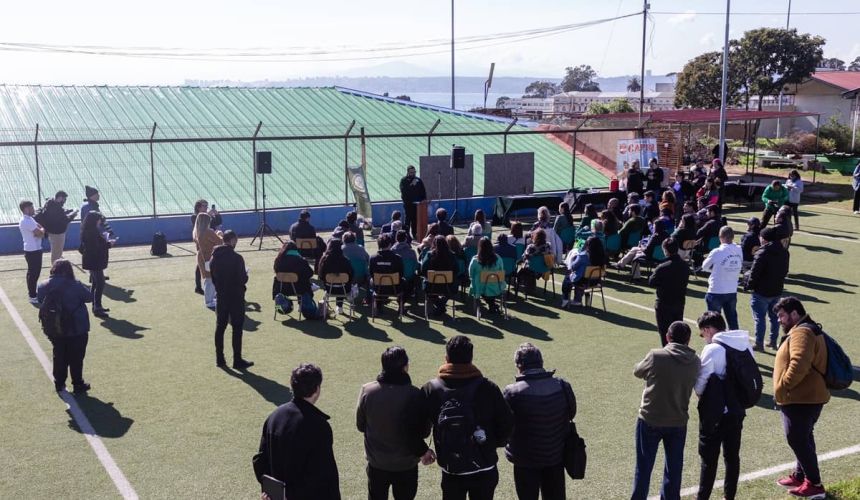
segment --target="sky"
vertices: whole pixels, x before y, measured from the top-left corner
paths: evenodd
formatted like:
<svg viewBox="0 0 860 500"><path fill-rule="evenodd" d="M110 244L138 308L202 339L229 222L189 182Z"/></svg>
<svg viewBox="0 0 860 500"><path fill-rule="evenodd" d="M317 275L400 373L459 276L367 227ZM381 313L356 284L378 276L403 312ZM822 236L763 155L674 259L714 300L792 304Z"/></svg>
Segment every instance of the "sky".
<svg viewBox="0 0 860 500"><path fill-rule="evenodd" d="M0 43L208 49L216 47L240 50L251 47L264 48L312 47L337 52L347 48L378 47L384 44L399 45L450 38L451 4L448 0L319 0L315 2L288 0L149 0L143 3L124 0L43 0L36 2L9 0L0 19ZM435 54L398 53L396 59L321 61L319 56L286 62L172 60L116 56L0 51L0 83L55 84L176 85L188 80L273 80L319 76L422 76L450 74L450 47L440 46ZM639 73L642 15L546 37L455 52L457 75L485 76L491 61L496 63L496 76L562 77L565 66L589 64L603 77ZM637 12L643 8L640 0L455 0L455 29L457 38L585 22ZM717 0L651 0L646 67L656 75L679 71L691 57L722 47L724 16L707 14L725 10L725 4ZM809 15L824 12L860 12L858 0L792 0L791 27L826 38L825 55L849 61L860 55L860 40L856 30L860 15ZM734 0L731 7L734 13L758 13L731 16L731 38L736 38L752 27L785 27L788 0ZM370 52L352 52L350 56L367 57Z"/></svg>

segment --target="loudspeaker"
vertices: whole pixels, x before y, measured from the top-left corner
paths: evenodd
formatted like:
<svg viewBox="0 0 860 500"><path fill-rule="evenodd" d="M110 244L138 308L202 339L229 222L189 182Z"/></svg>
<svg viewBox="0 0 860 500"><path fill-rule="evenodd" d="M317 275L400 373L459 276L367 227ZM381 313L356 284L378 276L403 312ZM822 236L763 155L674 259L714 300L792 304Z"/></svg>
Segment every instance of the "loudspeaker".
<svg viewBox="0 0 860 500"><path fill-rule="evenodd" d="M258 151L256 154L255 173L260 174L271 174L272 170L271 155L271 151Z"/></svg>
<svg viewBox="0 0 860 500"><path fill-rule="evenodd" d="M465 157L466 159L465 147L461 146L453 146L452 148L450 160L450 169L465 169Z"/></svg>

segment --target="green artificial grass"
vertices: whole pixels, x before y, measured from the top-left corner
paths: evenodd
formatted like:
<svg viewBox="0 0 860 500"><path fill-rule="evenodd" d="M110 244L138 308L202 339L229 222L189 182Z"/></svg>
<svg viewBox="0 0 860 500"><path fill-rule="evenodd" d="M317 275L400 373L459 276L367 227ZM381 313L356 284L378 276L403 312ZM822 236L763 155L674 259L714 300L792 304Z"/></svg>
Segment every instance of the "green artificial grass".
<svg viewBox="0 0 860 500"><path fill-rule="evenodd" d="M458 333L469 335L475 343L475 364L501 387L514 381L513 352L521 342L532 342L543 350L546 366L572 383L578 400L577 425L589 448L587 480L567 483L571 498L628 498L634 467L633 432L643 383L632 375L632 366L659 343L652 312L654 291L612 270L606 288L608 312L594 309L561 311L553 294L511 303L512 319L488 318L476 322L471 303L453 320L424 322L422 307L415 307L402 322L392 322L393 312L371 324L365 307L351 323L343 318L324 323L272 317L271 268L277 246L270 238L261 252L242 240L239 247L250 269L244 353L257 364L245 373L216 368L213 344L214 314L203 306L202 297L193 293L194 247L187 243L169 246L169 256L154 258L145 247L119 248L112 251L105 305L111 308L111 319L93 319L84 373L93 386L90 395L77 398L108 449L141 498L211 497L259 499L250 461L258 446L262 423L275 406L290 400L289 373L301 361L320 364L325 377L318 406L330 415L344 499L366 498L362 435L354 427L354 408L360 385L375 378L383 348L397 344L408 349L412 382L419 386L434 376L444 357L444 340ZM7 313L0 314L0 392L4 406L0 415L0 498L28 498L35 495L74 499L117 498L115 488ZM791 246L791 270L786 293L801 297L815 320L836 337L855 362L860 359L860 338L854 335L860 267L860 219L843 210L818 205L803 208L801 225L807 232L796 233ZM746 419L742 452L742 474L792 461L771 396L772 352L757 356L766 378L765 397ZM860 385L833 395L815 430L820 454L860 443L854 423L860 420ZM39 331L35 308L26 302L22 256L0 257L0 284L50 357L50 346ZM682 487L698 484L696 397L692 398ZM740 484L739 498L786 498L774 475ZM821 462L825 484L856 476L860 454ZM436 465L420 468L419 499L439 499L440 473ZM695 318L704 308L705 279L691 282L685 316ZM497 499L515 498L511 466L502 458ZM747 293L740 293L738 307L742 329L752 329ZM735 208L728 216L736 224L754 212ZM659 491L662 452L652 478L652 493ZM703 342L696 336L691 345L700 352ZM68 251L67 257L78 263L81 255ZM609 297L641 305L644 309L624 304Z"/></svg>
<svg viewBox="0 0 860 500"><path fill-rule="evenodd" d="M841 481L830 488L829 497L835 500L860 500L860 477L849 480Z"/></svg>

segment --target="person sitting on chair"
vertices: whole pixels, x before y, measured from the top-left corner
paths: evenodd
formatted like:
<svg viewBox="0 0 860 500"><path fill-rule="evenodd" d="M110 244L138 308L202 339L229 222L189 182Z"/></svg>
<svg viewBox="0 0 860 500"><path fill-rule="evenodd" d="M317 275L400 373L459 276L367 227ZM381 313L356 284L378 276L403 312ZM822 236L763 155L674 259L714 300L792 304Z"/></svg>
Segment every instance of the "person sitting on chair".
<svg viewBox="0 0 860 500"><path fill-rule="evenodd" d="M473 258L469 265L469 273L471 280L470 293L476 302L483 298L492 314L498 312L499 308L496 302L496 298L502 294L505 286L504 281L500 282L494 280L482 281L481 276L481 272L499 272L504 273L504 265L502 259L495 254L491 240L487 238L483 238L479 241L477 254Z"/></svg>
<svg viewBox="0 0 860 500"><path fill-rule="evenodd" d="M670 190L667 190L662 193L660 204L659 202L659 207L661 215L664 213L664 210L668 210L670 215L674 221L676 206L677 203L674 191Z"/></svg>
<svg viewBox="0 0 860 500"><path fill-rule="evenodd" d="M344 256L351 262L360 262L363 266L364 269L368 269L370 257L365 248L358 244L356 235L350 231L344 233L342 239L342 251ZM366 283L358 283L360 286Z"/></svg>
<svg viewBox="0 0 860 500"><path fill-rule="evenodd" d="M439 231L440 227L438 223L439 222L428 225L427 233L425 237L418 246L418 252L422 255L431 250L434 240L436 236L440 235Z"/></svg>
<svg viewBox="0 0 860 500"><path fill-rule="evenodd" d="M438 234L432 241L433 241L431 250L422 258L420 265L420 274L425 277L424 287L426 293L438 294L442 297L432 297L433 307L433 314L437 316L444 314L447 301L447 297L451 296L457 291L456 278L453 283L447 284L433 283L426 280L428 271L451 272L453 277L456 277L458 270L454 254L450 250L446 238Z"/></svg>
<svg viewBox="0 0 860 500"><path fill-rule="evenodd" d="M384 234L377 239L378 251L370 260L370 271L371 281L375 274L397 274L397 285L391 285L385 282L379 283L374 283L374 288L377 293L384 295L396 295L397 291L402 288L400 284L403 280L403 275L404 267L402 258L391 250L392 240L391 235ZM384 306L386 299L377 298L376 302L378 315L382 315Z"/></svg>
<svg viewBox="0 0 860 500"><path fill-rule="evenodd" d="M629 193L628 196L627 204L623 210L621 220L626 222L631 216L630 212L630 208L633 204L640 207L640 211L639 215L641 215L641 211L643 207L641 202L641 198L638 193Z"/></svg>
<svg viewBox="0 0 860 500"><path fill-rule="evenodd" d="M587 239L582 250L574 255L571 253L566 264L569 273L565 275L562 285L562 298L561 307L566 308L571 304L570 297L571 290L574 290L574 296L572 304L576 306L581 306L583 294L586 284L584 280L586 268L590 266L605 266L607 262L605 247L599 238L592 236Z"/></svg>
<svg viewBox="0 0 860 500"><path fill-rule="evenodd" d="M707 218L697 231L696 236L697 240L701 240L706 247L712 238L718 237L721 221L719 213L719 209L717 205L709 205L707 208Z"/></svg>
<svg viewBox="0 0 860 500"><path fill-rule="evenodd" d="M334 295L345 295L351 292L351 286L354 281L354 272L351 264L348 259L344 256L342 249L342 242L339 240L330 240L323 255L321 256L318 267L318 275L323 283L323 286L326 291ZM330 285L326 283L326 276L330 274L348 274L348 281L344 284ZM337 314L343 314L343 297L336 298Z"/></svg>
<svg viewBox="0 0 860 500"><path fill-rule="evenodd" d="M349 211L346 215L346 220L349 225L349 230L355 235L357 243L362 246L364 245L364 234L363 230L361 226L358 222L358 215L356 211Z"/></svg>
<svg viewBox="0 0 860 500"><path fill-rule="evenodd" d="M654 254L658 248L662 248L662 244L669 236L665 222L661 220L657 220L654 225L654 233L650 236L645 244L641 243L639 246L632 249L615 265L616 269L621 269L633 262L633 279L640 279L638 263L634 262L644 258L653 261L658 261ZM665 260L661 258L659 261Z"/></svg>
<svg viewBox="0 0 860 500"><path fill-rule="evenodd" d="M644 204L643 217L648 221L652 221L660 216L660 211L658 203L656 199L656 195L654 191L646 191L644 197Z"/></svg>
<svg viewBox="0 0 860 500"><path fill-rule="evenodd" d="M343 235L350 230L350 225L346 219L342 219L338 224L338 225L333 231L329 238L329 241L334 240L342 240Z"/></svg>
<svg viewBox="0 0 860 500"><path fill-rule="evenodd" d="M510 229L510 233L507 237L509 243L515 247L522 244L525 249L525 240L523 227L521 222L512 222Z"/></svg>
<svg viewBox="0 0 860 500"><path fill-rule="evenodd" d="M686 214L681 217L680 223L671 236L678 244L679 248L679 255L684 259L688 258L689 251L684 249L685 244L687 241L696 240L696 235L697 231L695 215L691 214Z"/></svg>
<svg viewBox="0 0 860 500"><path fill-rule="evenodd" d="M616 215L612 210L607 209L600 213L600 218L603 223L604 227L604 232L607 237L617 234L620 228L620 224Z"/></svg>
<svg viewBox="0 0 860 500"><path fill-rule="evenodd" d="M391 220L387 223L381 226L381 234L387 233L391 233L392 229L391 227L393 222L397 221L401 221L402 215L399 210L394 210L391 215Z"/></svg>
<svg viewBox="0 0 860 500"><path fill-rule="evenodd" d="M311 215L308 209L303 209L299 215L299 220L292 225L289 230L290 239L296 243L299 239L312 239L316 240L317 244L312 254L315 259L319 259L325 249L325 245L322 239L318 237L315 227L310 224ZM300 253L305 253L300 250Z"/></svg>
<svg viewBox="0 0 860 500"><path fill-rule="evenodd" d="M523 280L526 290L534 289L538 275L530 267L532 258L538 258L545 259L545 256L553 254L550 244L547 240L546 232L542 229L537 229L531 233L530 243L526 246L524 254L522 258L523 262L523 266L518 273L518 278Z"/></svg>
<svg viewBox="0 0 860 500"><path fill-rule="evenodd" d="M517 256L516 247L510 243L509 235L501 234L497 238L497 243L493 247L494 253L502 258L508 258L516 260Z"/></svg>
<svg viewBox="0 0 860 500"><path fill-rule="evenodd" d="M296 295L300 297L307 295L312 299L312 293L313 293L311 280L313 276L313 270L310 265L299 253L295 242L288 240L283 244L274 261L273 267L274 273L293 273L297 275L298 281L294 284ZM287 284L283 284L276 279L273 280L272 295L273 300L280 292L286 295L293 293L293 287Z"/></svg>
<svg viewBox="0 0 860 500"><path fill-rule="evenodd" d="M619 199L620 198L611 198L607 204L606 210L611 211L616 217L619 222L623 219L623 208Z"/></svg>
<svg viewBox="0 0 860 500"><path fill-rule="evenodd" d="M446 237L450 235L454 234L454 228L449 224L448 219L448 214L446 209L442 208L438 208L435 213L437 221L436 223L438 226L438 234Z"/></svg>
<svg viewBox="0 0 860 500"><path fill-rule="evenodd" d="M706 197L698 197L697 200L697 210L695 214L697 224L697 228L701 228L709 219L708 210L708 201Z"/></svg>
<svg viewBox="0 0 860 500"><path fill-rule="evenodd" d="M396 233L395 242L391 249L396 254L401 258L404 264L404 280L402 284L403 287L404 297L411 297L413 293L414 278L414 274L408 276L405 274L408 268L408 263L411 263L411 269L418 270L418 261L416 253L409 241L410 237L406 231L401 230Z"/></svg>
<svg viewBox="0 0 860 500"><path fill-rule="evenodd" d="M741 246L743 257L743 261L751 263L754 257L754 252L753 250L761 246L759 235L761 230L761 221L756 217L752 217L747 221L748 226L747 231L741 239Z"/></svg>
<svg viewBox="0 0 860 500"><path fill-rule="evenodd" d="M484 236L484 227L480 222L476 221L469 226L466 238L465 238L463 247L473 249L477 252L478 243Z"/></svg>
<svg viewBox="0 0 860 500"><path fill-rule="evenodd" d="M452 234L447 236L446 239L449 249L454 255L457 266L457 271L455 274L457 278L457 282L460 284L467 285L469 280L468 273L468 264L464 250L456 236Z"/></svg>
<svg viewBox="0 0 860 500"><path fill-rule="evenodd" d="M622 249L632 248L629 242L630 236L639 233L641 238L647 231L647 222L640 216L641 208L638 204L628 206L628 211L630 215L629 219L624 224L620 230L619 233Z"/></svg>
<svg viewBox="0 0 860 500"><path fill-rule="evenodd" d="M558 212L560 213L556 217L553 226L554 231L561 236L563 230L569 227L573 226L573 219L570 213L568 204L563 202L559 204Z"/></svg>
<svg viewBox="0 0 860 500"><path fill-rule="evenodd" d="M599 218L596 206L590 203L585 205L584 214L580 223L580 229L586 229L591 227L592 221Z"/></svg>

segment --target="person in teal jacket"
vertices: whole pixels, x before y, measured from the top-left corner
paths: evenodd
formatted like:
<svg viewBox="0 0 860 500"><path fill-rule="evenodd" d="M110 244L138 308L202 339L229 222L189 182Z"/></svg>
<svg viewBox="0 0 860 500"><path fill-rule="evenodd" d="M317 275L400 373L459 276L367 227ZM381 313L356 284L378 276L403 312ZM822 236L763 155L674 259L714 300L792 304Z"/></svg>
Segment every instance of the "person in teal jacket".
<svg viewBox="0 0 860 500"><path fill-rule="evenodd" d="M486 302L490 312L498 312L498 306L495 299L503 293L505 288L505 281L498 282L492 279L485 283L481 281L481 271L494 272L501 271L504 275L504 268L502 259L495 254L492 243L488 238L482 238L479 242L477 255L473 257L469 265L469 273L471 281L470 294L477 300L483 297Z"/></svg>
<svg viewBox="0 0 860 500"><path fill-rule="evenodd" d="M779 180L773 180L771 185L767 186L762 194L761 199L765 206L761 219L762 221L762 228L766 227L770 219L777 211L781 207L787 202L789 197L788 190L784 188Z"/></svg>

